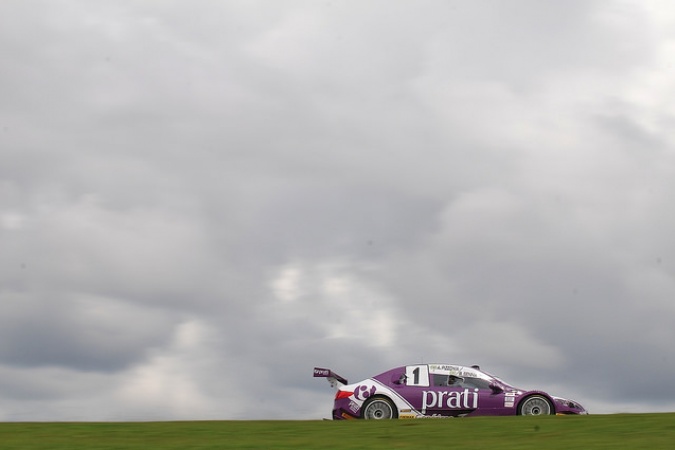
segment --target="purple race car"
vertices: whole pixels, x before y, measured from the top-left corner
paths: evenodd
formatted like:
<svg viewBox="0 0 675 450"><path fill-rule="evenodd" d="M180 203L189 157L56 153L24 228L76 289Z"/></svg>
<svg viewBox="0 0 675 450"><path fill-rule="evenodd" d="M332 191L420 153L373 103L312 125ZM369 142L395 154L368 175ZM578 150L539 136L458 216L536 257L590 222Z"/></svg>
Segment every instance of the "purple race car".
<svg viewBox="0 0 675 450"><path fill-rule="evenodd" d="M396 368L357 383L349 384L347 380L328 369L314 368L314 377L324 377L337 390L332 415L334 419L378 419L477 416L572 414L587 414L586 410L577 402L553 396L541 391L528 391L513 387L500 379L480 370L478 366L465 366L445 364L416 364Z"/></svg>

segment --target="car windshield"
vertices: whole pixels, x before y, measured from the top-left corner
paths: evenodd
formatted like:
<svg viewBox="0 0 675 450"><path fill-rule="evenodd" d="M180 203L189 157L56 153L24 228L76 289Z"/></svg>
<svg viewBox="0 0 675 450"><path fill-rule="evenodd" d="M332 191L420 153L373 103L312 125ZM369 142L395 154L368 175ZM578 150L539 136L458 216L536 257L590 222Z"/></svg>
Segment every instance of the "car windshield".
<svg viewBox="0 0 675 450"><path fill-rule="evenodd" d="M514 386L509 383L506 382L502 379L489 373L483 372L486 375L491 378L495 381L501 384L506 387L516 389Z"/></svg>
<svg viewBox="0 0 675 450"><path fill-rule="evenodd" d="M463 387L483 389L490 389L491 382L487 380L479 378L469 377L465 377L461 382L461 386Z"/></svg>

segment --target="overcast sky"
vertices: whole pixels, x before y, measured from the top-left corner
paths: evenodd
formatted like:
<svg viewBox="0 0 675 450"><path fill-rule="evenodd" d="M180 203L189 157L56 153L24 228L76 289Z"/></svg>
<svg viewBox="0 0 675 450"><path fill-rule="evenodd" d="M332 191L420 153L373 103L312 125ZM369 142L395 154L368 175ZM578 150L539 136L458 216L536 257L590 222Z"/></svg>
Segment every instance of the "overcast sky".
<svg viewBox="0 0 675 450"><path fill-rule="evenodd" d="M331 368L354 382L403 364L426 362L476 364L514 384L576 399L592 412L675 411L675 8L670 1L509 0L433 1L300 1L2 0L0 10L0 420L319 419L329 417L334 395L326 381L311 378L314 365Z"/></svg>

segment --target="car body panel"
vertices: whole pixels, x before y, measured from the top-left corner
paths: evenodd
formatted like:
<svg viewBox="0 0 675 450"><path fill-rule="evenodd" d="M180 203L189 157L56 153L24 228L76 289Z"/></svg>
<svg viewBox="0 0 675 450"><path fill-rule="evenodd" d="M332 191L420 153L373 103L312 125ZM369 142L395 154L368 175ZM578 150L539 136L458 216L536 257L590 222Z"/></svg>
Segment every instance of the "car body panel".
<svg viewBox="0 0 675 450"><path fill-rule="evenodd" d="M529 396L537 395L547 399L551 407L551 413L560 414L586 414L585 409L576 402L563 398L551 396L543 391L525 390L514 387L483 371L477 366L466 366L450 364L413 364L392 369L368 379L350 384L343 378L328 369L315 368L314 377L326 377L337 390L332 416L335 420L363 418L363 406L370 398L383 397L394 403L395 417L402 418L414 418L517 415L522 401Z"/></svg>

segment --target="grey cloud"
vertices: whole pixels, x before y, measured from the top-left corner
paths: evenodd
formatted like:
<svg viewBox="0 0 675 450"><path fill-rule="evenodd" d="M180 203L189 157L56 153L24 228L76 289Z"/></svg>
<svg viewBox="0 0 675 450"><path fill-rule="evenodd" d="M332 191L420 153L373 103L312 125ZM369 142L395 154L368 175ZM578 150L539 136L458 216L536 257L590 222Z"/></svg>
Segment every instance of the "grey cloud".
<svg viewBox="0 0 675 450"><path fill-rule="evenodd" d="M3 2L0 27L6 64L1 77L0 150L0 364L3 419L316 418L330 410L330 390L309 374L314 364L331 367L354 381L406 362L435 361L479 363L516 384L555 388L610 413L629 404L644 410L668 408L658 397L674 368L665 343L672 341L672 208L668 208L673 176L667 77L663 77L667 48L653 11L631 2L474 2L290 2L164 3ZM628 367L650 367L639 389L633 387ZM85 387L79 392L65 378Z"/></svg>
<svg viewBox="0 0 675 450"><path fill-rule="evenodd" d="M93 298L83 295L78 298L64 299L58 294L34 296L4 294L3 298L1 361L6 364L24 367L49 366L65 367L75 370L108 372L120 370L140 361L151 348L164 345L171 335L174 324L166 317L153 317L150 310L110 299Z"/></svg>

